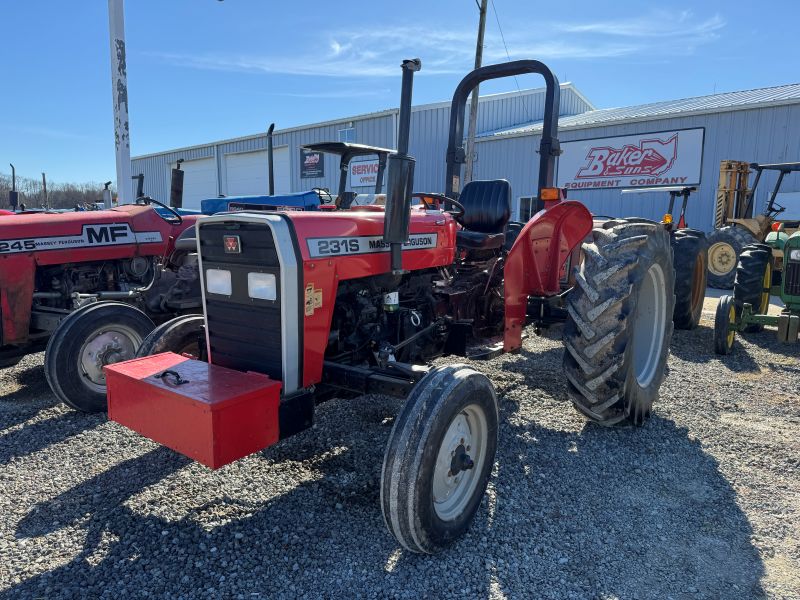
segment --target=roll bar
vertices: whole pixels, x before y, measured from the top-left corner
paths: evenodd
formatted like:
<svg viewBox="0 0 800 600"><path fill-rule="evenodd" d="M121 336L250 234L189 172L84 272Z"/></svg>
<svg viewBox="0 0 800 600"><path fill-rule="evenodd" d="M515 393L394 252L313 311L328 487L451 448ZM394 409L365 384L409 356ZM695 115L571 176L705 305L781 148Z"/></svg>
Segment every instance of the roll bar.
<svg viewBox="0 0 800 600"><path fill-rule="evenodd" d="M557 137L560 96L559 80L543 62L535 60L518 60L500 64L489 65L473 70L463 78L456 88L451 104L445 188L445 195L453 199L458 199L459 194L461 165L466 161L465 150L463 146L464 132L464 115L467 98L470 92L483 81L531 73L543 75L546 84L544 118L540 148L538 190L553 186L555 171L555 160L561 153L559 141Z"/></svg>

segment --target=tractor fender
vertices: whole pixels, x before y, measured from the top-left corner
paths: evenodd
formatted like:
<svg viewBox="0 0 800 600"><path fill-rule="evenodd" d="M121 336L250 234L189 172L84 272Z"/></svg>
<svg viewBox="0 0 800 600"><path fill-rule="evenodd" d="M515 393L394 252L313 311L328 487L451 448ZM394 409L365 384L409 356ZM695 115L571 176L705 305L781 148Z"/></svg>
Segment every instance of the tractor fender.
<svg viewBox="0 0 800 600"><path fill-rule="evenodd" d="M35 272L36 268L33 256L29 254L21 255L0 256L0 317L2 321L2 345L25 343L28 338L31 312L33 297Z"/></svg>
<svg viewBox="0 0 800 600"><path fill-rule="evenodd" d="M504 348L506 352L518 349L521 345L521 336L526 320L528 296L553 296L560 292L560 271L567 258L592 230L593 224L592 215L584 205L575 201L563 201L536 214L523 228L505 259L504 280L505 328L504 339Z"/></svg>

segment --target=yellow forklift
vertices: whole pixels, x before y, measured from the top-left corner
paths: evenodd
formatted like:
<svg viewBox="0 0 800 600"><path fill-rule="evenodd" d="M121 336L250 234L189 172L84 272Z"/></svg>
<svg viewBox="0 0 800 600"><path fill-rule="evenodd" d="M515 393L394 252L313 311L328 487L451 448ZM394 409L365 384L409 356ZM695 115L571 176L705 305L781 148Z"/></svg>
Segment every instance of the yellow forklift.
<svg viewBox="0 0 800 600"><path fill-rule="evenodd" d="M715 209L715 229L708 237L708 285L721 289L732 289L736 273L736 267L742 250L750 244L764 242L776 224L788 235L800 229L800 221L778 218L787 209L776 202L777 195L786 175L800 171L800 163L761 164L727 160L721 162ZM754 201L756 189L764 171L774 171L779 174L764 210L759 214L754 215ZM752 172L756 174L752 187L748 189L748 180Z"/></svg>

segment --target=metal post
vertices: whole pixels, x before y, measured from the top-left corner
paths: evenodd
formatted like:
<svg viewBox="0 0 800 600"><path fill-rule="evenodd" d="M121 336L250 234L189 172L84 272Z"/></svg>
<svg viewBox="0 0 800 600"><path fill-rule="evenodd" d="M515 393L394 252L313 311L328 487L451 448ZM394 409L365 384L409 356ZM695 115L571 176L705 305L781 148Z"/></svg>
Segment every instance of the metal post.
<svg viewBox="0 0 800 600"><path fill-rule="evenodd" d="M273 148L273 133L275 125L273 122L269 127L267 134L268 156L268 167L269 171L268 176L268 190L269 196L274 196L275 193L274 188L274 171Z"/></svg>
<svg viewBox="0 0 800 600"><path fill-rule="evenodd" d="M477 123L477 115L479 107L479 84L472 91L469 117L465 172L464 182L467 183L473 180L473 166L475 155L475 139ZM481 0L479 24L474 67L476 69L482 66L482 54L484 42L484 36L487 8L488 0Z"/></svg>
<svg viewBox="0 0 800 600"><path fill-rule="evenodd" d="M126 55L124 28L124 0L108 0L110 43L113 107L118 201L120 205L133 203L131 184L131 171L128 102Z"/></svg>

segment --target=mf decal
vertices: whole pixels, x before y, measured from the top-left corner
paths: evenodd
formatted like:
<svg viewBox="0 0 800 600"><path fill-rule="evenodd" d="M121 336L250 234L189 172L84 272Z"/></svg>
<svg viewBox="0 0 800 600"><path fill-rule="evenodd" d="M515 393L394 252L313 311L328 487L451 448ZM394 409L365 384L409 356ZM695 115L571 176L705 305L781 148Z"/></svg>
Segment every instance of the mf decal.
<svg viewBox="0 0 800 600"><path fill-rule="evenodd" d="M4 254L24 252L55 250L63 250L87 247L107 246L142 243L157 243L162 241L161 233L157 231L149 232L134 232L128 224L97 224L95 225L84 225L80 235L21 238L8 240L0 240L0 253Z"/></svg>
<svg viewBox="0 0 800 600"><path fill-rule="evenodd" d="M346 237L318 238L311 238L307 240L309 253L312 258L385 252L390 251L390 244L383 241L382 236L348 236ZM435 248L437 244L437 233L429 234L413 234L409 236L409 240L403 245L404 249L409 250Z"/></svg>

